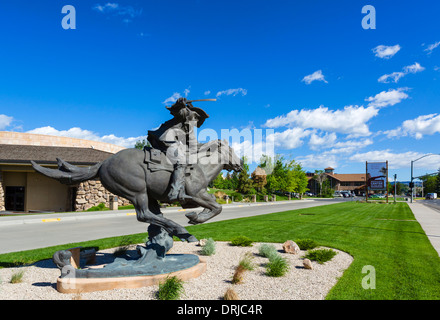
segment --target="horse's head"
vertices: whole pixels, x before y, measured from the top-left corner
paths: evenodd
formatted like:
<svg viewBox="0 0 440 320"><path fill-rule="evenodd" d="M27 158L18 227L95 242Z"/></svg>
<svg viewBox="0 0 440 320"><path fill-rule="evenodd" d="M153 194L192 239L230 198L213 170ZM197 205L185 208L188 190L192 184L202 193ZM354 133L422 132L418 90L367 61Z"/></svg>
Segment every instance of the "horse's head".
<svg viewBox="0 0 440 320"><path fill-rule="evenodd" d="M242 160L238 157L233 149L226 140L218 140L219 145L219 149L226 158L223 164L225 170L231 171L231 170L239 172L243 170L242 164L243 166ZM224 158L223 156L222 159Z"/></svg>

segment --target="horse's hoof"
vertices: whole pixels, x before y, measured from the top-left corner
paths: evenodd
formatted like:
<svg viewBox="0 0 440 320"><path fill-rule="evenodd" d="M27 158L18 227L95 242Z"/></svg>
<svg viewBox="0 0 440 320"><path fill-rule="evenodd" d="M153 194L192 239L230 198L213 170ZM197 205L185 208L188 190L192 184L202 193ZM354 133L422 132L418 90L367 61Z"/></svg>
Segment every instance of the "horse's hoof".
<svg viewBox="0 0 440 320"><path fill-rule="evenodd" d="M198 215L196 212L192 211L193 212L189 212L184 215L189 219L189 220L194 221L197 219Z"/></svg>

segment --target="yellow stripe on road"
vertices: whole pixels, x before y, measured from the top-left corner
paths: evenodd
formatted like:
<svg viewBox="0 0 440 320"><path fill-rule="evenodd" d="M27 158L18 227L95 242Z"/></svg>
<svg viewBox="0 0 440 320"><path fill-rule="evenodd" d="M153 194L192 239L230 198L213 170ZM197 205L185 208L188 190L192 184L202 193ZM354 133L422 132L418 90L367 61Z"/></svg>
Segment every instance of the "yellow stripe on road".
<svg viewBox="0 0 440 320"><path fill-rule="evenodd" d="M131 212L126 214L128 216L136 215L136 213L135 212Z"/></svg>
<svg viewBox="0 0 440 320"><path fill-rule="evenodd" d="M181 212L182 211L186 211L186 209L180 209L177 211Z"/></svg>
<svg viewBox="0 0 440 320"><path fill-rule="evenodd" d="M62 219L60 218L52 218L50 219L42 219L42 222L52 222L59 221Z"/></svg>

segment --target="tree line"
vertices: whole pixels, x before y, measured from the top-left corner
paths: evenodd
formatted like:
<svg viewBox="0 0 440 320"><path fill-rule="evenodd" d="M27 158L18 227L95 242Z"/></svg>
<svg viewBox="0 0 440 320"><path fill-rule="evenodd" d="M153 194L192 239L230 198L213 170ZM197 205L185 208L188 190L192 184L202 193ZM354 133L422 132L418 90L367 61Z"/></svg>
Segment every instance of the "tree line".
<svg viewBox="0 0 440 320"><path fill-rule="evenodd" d="M212 182L210 186L214 188L236 190L240 193L246 195L254 194L259 195L278 193L297 193L300 195L307 191L308 180L306 174L301 165L294 160L285 160L283 156L278 155L273 159L265 154L261 159L256 169L251 174L250 172L246 157L242 157L243 165L243 170L238 173L236 172L228 173L224 177L222 172Z"/></svg>
<svg viewBox="0 0 440 320"><path fill-rule="evenodd" d="M438 193L440 196L440 167L436 175L425 175L419 179L423 181L424 193L424 194L431 193Z"/></svg>

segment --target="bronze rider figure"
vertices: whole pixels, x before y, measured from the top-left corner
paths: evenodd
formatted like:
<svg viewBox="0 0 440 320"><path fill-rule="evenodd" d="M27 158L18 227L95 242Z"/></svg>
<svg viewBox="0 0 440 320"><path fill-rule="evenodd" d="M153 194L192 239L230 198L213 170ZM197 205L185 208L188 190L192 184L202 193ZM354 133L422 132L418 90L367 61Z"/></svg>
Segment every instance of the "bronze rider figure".
<svg viewBox="0 0 440 320"><path fill-rule="evenodd" d="M197 108L192 105L193 101L189 101L185 98L180 98L170 107L166 107L170 112L173 118L165 122L156 130L152 131L148 131L148 135L147 139L150 143L152 147L160 150L165 153L170 160L174 165L174 170L171 179L170 191L168 196L170 202L179 201L184 201L192 198L185 193L185 172L188 165L188 153L196 153L198 144L194 131L194 127L198 128L204 123L205 119L209 117L204 110ZM212 101L212 99L205 99L205 101Z"/></svg>

